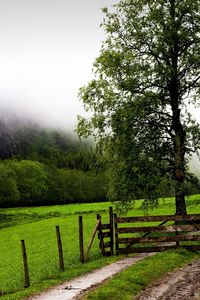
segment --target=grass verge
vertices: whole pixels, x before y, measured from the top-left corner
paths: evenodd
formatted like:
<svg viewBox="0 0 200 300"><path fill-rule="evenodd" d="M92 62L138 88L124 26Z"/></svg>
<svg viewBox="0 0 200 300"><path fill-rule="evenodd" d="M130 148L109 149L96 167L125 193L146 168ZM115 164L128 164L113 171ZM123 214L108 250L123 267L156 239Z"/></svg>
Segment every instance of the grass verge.
<svg viewBox="0 0 200 300"><path fill-rule="evenodd" d="M81 299L84 300L132 300L139 293L148 285L154 281L165 275L169 272L188 263L192 260L199 257L200 254L185 250L182 249L174 251L168 251L162 252L150 257L144 259L133 266L120 273L95 290L84 295Z"/></svg>
<svg viewBox="0 0 200 300"><path fill-rule="evenodd" d="M59 272L54 276L48 278L37 283L32 284L31 287L22 289L18 291L0 296L0 300L20 300L32 295L43 291L54 285L59 284L65 281L70 280L77 277L78 276L83 275L96 269L100 268L117 260L121 258L122 257L113 257L115 256L107 258L103 257L102 257L97 260L83 264L78 263L73 267L69 267L63 272Z"/></svg>

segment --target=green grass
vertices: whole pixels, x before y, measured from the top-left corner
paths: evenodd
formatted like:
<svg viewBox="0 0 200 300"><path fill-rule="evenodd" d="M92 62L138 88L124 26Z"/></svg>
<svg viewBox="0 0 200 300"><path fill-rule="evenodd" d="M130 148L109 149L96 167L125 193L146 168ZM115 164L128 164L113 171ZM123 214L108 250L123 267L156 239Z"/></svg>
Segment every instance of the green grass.
<svg viewBox="0 0 200 300"><path fill-rule="evenodd" d="M58 217L64 217L72 215L86 214L97 212L105 212L111 204L110 202L103 202L99 203L78 204L62 205L47 206L33 207L28 207L12 208L4 209L0 208L0 217L1 219L0 228L3 228L32 222Z"/></svg>
<svg viewBox="0 0 200 300"><path fill-rule="evenodd" d="M83 214L85 247L88 243L96 221L96 213L101 212L103 218L103 222L106 222L108 218L108 208L111 204L108 202L104 203L80 204L58 206L6 209L0 209L1 222L0 239L0 293L9 293L1 298L3 300L22 299L26 296L43 289L51 285L77 276L108 263L117 259L116 257L108 258L102 258L99 252L97 239L95 239L95 243L92 249L89 262L83 265L79 263L78 224L78 215ZM20 239L25 240L27 250L31 283L31 287L27 289L23 289L23 269ZM56 224L60 226L63 245L66 272L60 272L58 266L58 259L55 229ZM171 198L159 200L161 205L148 213L153 215L166 214L175 214L174 200ZM195 195L188 199L188 213L200 213L199 195ZM134 209L127 214L130 215L144 215L144 211L140 209L141 201L136 201Z"/></svg>
<svg viewBox="0 0 200 300"><path fill-rule="evenodd" d="M60 275L58 267L58 261L57 246L55 230L55 226L59 224L61 233L66 267L69 272L74 272L74 267L79 266L79 251L78 220L77 216L70 216L66 218L54 218L27 224L11 227L1 230L0 257L0 281L1 285L0 289L5 292L13 292L23 287L23 275L20 240L24 238L26 245L29 264L29 269L31 281L31 285L41 280L54 278ZM85 239L87 244L95 223L95 214L87 214L84 219L85 227L84 225ZM101 257L98 250L97 239L90 257L91 262L97 260Z"/></svg>
<svg viewBox="0 0 200 300"><path fill-rule="evenodd" d="M122 272L117 275L98 288L94 291L87 294L80 299L87 300L132 300L139 293L148 285L176 268L181 267L200 256L196 253L184 250L179 250L177 251L168 251L159 253L154 256L146 258L133 266Z"/></svg>
<svg viewBox="0 0 200 300"><path fill-rule="evenodd" d="M113 256L108 258L102 257L96 260L89 261L89 262L85 264L81 264L78 262L72 266L68 266L64 272L59 272L56 267L56 269L53 276L50 276L45 279L42 279L36 282L37 283L32 283L30 287L26 289L22 288L17 291L8 294L1 297L0 298L2 300L18 300L23 299L35 293L41 292L42 291L48 288L53 285L58 284L64 281L69 280L76 277L102 267L107 264L111 263L115 261L120 258L118 258Z"/></svg>

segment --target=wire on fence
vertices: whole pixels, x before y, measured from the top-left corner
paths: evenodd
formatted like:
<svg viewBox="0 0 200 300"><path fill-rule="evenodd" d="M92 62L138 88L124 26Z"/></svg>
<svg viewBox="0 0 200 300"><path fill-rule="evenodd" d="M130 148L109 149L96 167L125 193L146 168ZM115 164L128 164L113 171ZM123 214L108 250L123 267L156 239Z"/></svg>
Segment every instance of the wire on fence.
<svg viewBox="0 0 200 300"><path fill-rule="evenodd" d="M83 263L84 259L84 249L89 242L96 223L96 218L91 216L91 221L86 220L85 216L81 219L83 220L82 229L82 243L80 248L79 240L80 232L80 226L76 213L72 219L64 221L60 224L52 226L52 225L45 229L41 228L39 232L35 232L31 231L32 235L30 237L28 232L26 231L24 235L20 234L16 240L16 237L6 239L8 242L12 244L11 252L17 249L18 257L18 261L15 266L13 265L7 275L8 276L12 277L13 270L21 273L16 277L22 280L21 274L23 267L23 249L20 249L20 240L24 239L25 243L26 251L27 264L30 274L29 283L37 282L41 278L51 275L55 274L56 270L55 267L57 264L57 270L59 269L70 268L79 263L80 255L82 255L81 260ZM60 252L58 244L58 238L56 232L56 226L59 226L60 234L60 239L62 243L63 268L61 268L61 263ZM99 252L97 238L94 244L97 246L91 250L90 259L96 259ZM0 246L0 256L6 253L10 253L9 248L10 244L6 246ZM25 281L25 285L28 286L28 282Z"/></svg>

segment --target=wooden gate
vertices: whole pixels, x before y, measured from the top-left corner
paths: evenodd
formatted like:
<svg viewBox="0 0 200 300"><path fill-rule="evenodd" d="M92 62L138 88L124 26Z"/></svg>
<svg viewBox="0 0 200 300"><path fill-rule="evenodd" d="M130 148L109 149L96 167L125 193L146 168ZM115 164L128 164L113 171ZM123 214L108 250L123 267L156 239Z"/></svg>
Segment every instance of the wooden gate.
<svg viewBox="0 0 200 300"><path fill-rule="evenodd" d="M107 223L103 224L101 221L101 217L99 213L97 216L97 220L99 220L98 227L98 237L100 242L99 245L101 252L104 256L110 256L114 254L114 238L113 223L114 219L113 218L113 209L111 206L109 209L109 223Z"/></svg>
<svg viewBox="0 0 200 300"><path fill-rule="evenodd" d="M185 216L177 215L154 216L136 217L120 217L114 216L115 249L116 255L124 253L130 253L153 252L162 251L167 249L181 247L193 250L200 250L200 214L196 214L194 215L189 215Z"/></svg>

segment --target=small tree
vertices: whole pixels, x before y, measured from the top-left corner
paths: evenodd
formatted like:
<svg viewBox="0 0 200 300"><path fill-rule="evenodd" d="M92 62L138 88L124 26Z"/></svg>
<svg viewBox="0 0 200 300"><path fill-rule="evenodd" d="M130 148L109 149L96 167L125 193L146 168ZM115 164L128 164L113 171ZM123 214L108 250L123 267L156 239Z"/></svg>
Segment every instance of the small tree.
<svg viewBox="0 0 200 300"><path fill-rule="evenodd" d="M186 168L187 159L191 152L195 152L199 147L199 126L192 118L187 109L190 103L197 104L200 90L200 0L121 0L114 8L113 13L104 8L105 18L102 24L107 35L99 56L96 60L94 67L96 78L80 90L80 95L87 111L91 110L93 114L89 120L79 117L78 134L83 135L94 134L111 164L111 194L113 198L129 200L136 194L139 188L145 193L146 199L155 199L158 195L158 187L163 178L171 181L175 189L176 214L186 214L185 192Z"/></svg>
<svg viewBox="0 0 200 300"><path fill-rule="evenodd" d="M10 161L8 165L14 171L18 188L20 195L20 203L24 203L27 205L39 203L43 201L40 199L44 199L46 195L45 195L47 191L47 174L44 165L38 162L36 162L28 160L23 160L19 161Z"/></svg>
<svg viewBox="0 0 200 300"><path fill-rule="evenodd" d="M8 166L5 163L1 162L0 165L0 207L7 207L15 205L17 205L17 203L19 199L19 193L16 180L14 171Z"/></svg>

